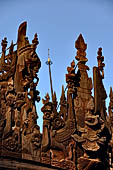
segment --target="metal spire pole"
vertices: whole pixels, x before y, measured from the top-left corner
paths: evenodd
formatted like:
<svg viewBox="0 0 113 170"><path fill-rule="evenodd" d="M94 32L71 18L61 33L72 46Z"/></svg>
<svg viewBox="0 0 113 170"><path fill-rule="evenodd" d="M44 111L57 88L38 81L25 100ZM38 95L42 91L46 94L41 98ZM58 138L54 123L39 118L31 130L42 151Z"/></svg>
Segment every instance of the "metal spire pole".
<svg viewBox="0 0 113 170"><path fill-rule="evenodd" d="M49 73L50 81L51 92L52 102L53 100L53 91L52 80L51 71L51 67L50 66L53 64L49 56L50 54L49 53L50 49L48 49L48 61L47 59L46 63L49 67Z"/></svg>

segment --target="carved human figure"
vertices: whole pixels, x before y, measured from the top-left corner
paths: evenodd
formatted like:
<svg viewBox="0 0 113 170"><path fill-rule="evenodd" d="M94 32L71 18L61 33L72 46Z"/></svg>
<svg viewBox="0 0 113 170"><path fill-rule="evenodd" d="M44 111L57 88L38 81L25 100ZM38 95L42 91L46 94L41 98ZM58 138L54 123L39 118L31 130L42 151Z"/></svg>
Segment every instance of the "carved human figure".
<svg viewBox="0 0 113 170"><path fill-rule="evenodd" d="M35 156L40 155L40 153L39 149L41 145L41 138L40 129L36 122L37 118L37 114L36 113L35 108L30 112L29 111L28 115L27 119L24 120L23 135L22 140L22 144L23 152L27 154L31 154Z"/></svg>

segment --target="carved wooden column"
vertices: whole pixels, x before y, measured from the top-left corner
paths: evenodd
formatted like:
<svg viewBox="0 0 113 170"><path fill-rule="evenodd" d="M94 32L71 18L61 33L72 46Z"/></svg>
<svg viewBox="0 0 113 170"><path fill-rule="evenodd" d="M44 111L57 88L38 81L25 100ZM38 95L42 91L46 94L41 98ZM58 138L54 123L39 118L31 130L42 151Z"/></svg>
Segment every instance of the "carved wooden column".
<svg viewBox="0 0 113 170"><path fill-rule="evenodd" d="M68 89L67 92L67 107L68 111L67 109L68 114L68 118L66 119L71 120L75 120L75 116L74 103L74 99L76 96L76 85L75 83L76 79L75 68L75 64L74 59L71 63L71 67L67 67L68 74L66 74L66 80Z"/></svg>
<svg viewBox="0 0 113 170"><path fill-rule="evenodd" d="M98 67L93 67L93 74L94 90L94 95L95 109L95 113L98 113L99 112L104 121L106 121L106 117L107 115L106 111L105 100L107 97L107 96L103 83L103 81L102 81L104 77L104 71L103 69L105 65L103 62L104 61L104 57L102 55L102 48L99 48L98 53L97 59L98 63Z"/></svg>
<svg viewBox="0 0 113 170"><path fill-rule="evenodd" d="M43 113L43 132L42 136L41 151L42 151L41 156L41 161L44 163L50 164L51 162L51 154L50 150L51 146L51 137L52 139L51 132L51 126L53 115L52 116L53 108L53 104L49 101L50 99L48 92L45 97L45 101L43 98L42 101L44 105L41 109L41 110Z"/></svg>

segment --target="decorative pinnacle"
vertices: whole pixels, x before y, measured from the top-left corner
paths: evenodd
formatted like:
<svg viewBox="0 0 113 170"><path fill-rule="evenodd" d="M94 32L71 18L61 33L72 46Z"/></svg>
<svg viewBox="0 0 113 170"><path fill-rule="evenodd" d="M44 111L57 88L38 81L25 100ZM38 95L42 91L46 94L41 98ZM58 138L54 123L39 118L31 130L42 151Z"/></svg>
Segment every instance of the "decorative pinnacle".
<svg viewBox="0 0 113 170"><path fill-rule="evenodd" d="M2 44L2 52L5 52L7 45L7 38L5 37L2 41L1 46Z"/></svg>
<svg viewBox="0 0 113 170"><path fill-rule="evenodd" d="M87 44L85 44L82 34L81 33L75 43L75 47L77 50L77 56L75 57L77 60L83 62L81 63L85 63L89 60L86 58L86 52L85 52L87 48Z"/></svg>
<svg viewBox="0 0 113 170"><path fill-rule="evenodd" d="M102 48L99 48L97 54L98 54L97 58L99 71L100 70L102 73L102 78L104 78L104 70L105 64L103 63L104 61L104 56L102 56Z"/></svg>
<svg viewBox="0 0 113 170"><path fill-rule="evenodd" d="M37 33L35 33L34 38L32 41L32 43L33 43L35 47L39 44Z"/></svg>
<svg viewBox="0 0 113 170"><path fill-rule="evenodd" d="M87 48L87 43L86 45L83 37L81 33L75 43L75 47L78 49L83 49L85 51Z"/></svg>
<svg viewBox="0 0 113 170"><path fill-rule="evenodd" d="M60 100L62 101L66 100L64 88L63 84L62 87L62 91Z"/></svg>
<svg viewBox="0 0 113 170"><path fill-rule="evenodd" d="M45 104L49 102L50 98L48 92L45 97L45 99L42 99L42 103Z"/></svg>
<svg viewBox="0 0 113 170"><path fill-rule="evenodd" d="M67 67L67 70L69 74L75 74L75 63L74 59L71 63L71 67Z"/></svg>

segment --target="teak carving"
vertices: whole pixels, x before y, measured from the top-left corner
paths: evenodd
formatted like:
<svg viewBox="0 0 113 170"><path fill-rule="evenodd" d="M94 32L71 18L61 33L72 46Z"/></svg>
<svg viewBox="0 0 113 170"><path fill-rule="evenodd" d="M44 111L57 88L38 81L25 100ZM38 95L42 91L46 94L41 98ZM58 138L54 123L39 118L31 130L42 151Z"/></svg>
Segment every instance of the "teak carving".
<svg viewBox="0 0 113 170"><path fill-rule="evenodd" d="M31 44L26 36L27 23L25 22L20 25L18 31L18 36L16 45L12 41L7 53L7 37L3 39L1 44L2 50L0 61L0 157L4 159L9 156L11 159L30 160L44 164L42 165L48 164L59 169L72 170L97 170L101 169L108 170L113 170L113 92L111 87L110 90L110 102L108 110L110 115L107 114L105 102L107 95L103 84L104 74L104 58L102 55L102 48L99 48L97 55L98 67L93 67L93 81L88 75L89 68L86 64L88 60L86 57L86 52L87 46L81 33L75 43L77 53L75 58L78 62L77 64L74 59L67 68L66 79L67 86L65 90L63 85L59 105L57 100L56 93L52 91L52 100L51 102L48 92L43 100L42 98L43 107L41 109L43 115L43 134L40 133L40 128L37 124L37 119L38 117L35 103L40 101L39 91L36 89L39 79L37 74L41 66L41 62L36 52L36 48L39 43L37 34L35 34ZM94 86L94 97L92 94L92 89ZM3 163L0 167L7 167ZM18 46L16 50L14 50L14 46Z"/></svg>

